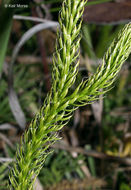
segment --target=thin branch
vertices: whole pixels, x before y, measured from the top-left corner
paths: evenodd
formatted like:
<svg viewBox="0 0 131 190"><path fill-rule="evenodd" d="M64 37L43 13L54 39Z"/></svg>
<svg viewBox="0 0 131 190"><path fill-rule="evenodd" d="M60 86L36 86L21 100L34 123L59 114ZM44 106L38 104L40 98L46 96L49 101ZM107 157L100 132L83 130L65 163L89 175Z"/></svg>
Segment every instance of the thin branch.
<svg viewBox="0 0 131 190"><path fill-rule="evenodd" d="M13 162L14 160L15 159L9 158L0 157L0 163L7 162Z"/></svg>
<svg viewBox="0 0 131 190"><path fill-rule="evenodd" d="M12 125L8 123L5 123L0 125L0 130L5 130L14 129L16 128Z"/></svg>
<svg viewBox="0 0 131 190"><path fill-rule="evenodd" d="M4 134L0 133L0 139L1 139L8 145L13 149L14 149L14 145L12 143Z"/></svg>
<svg viewBox="0 0 131 190"><path fill-rule="evenodd" d="M131 165L131 159L129 158L124 158L117 156L111 156L106 154L91 150L85 150L84 148L78 147L71 147L59 144L55 144L50 146L53 148L64 150L71 152L75 152L89 156L94 157L100 159L107 160L105 159L110 160L117 161L124 164L129 165Z"/></svg>
<svg viewBox="0 0 131 190"><path fill-rule="evenodd" d="M41 18L37 17L25 16L18 15L14 15L13 18L13 19L18 20L26 20L36 22L45 23L48 22L46 23L58 24L58 22L53 21Z"/></svg>

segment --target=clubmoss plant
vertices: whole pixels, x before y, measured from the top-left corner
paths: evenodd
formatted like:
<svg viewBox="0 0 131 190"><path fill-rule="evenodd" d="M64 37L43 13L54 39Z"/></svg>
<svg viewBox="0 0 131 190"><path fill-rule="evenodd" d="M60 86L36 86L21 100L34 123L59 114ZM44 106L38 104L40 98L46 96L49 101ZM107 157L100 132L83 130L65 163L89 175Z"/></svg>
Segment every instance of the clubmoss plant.
<svg viewBox="0 0 131 190"><path fill-rule="evenodd" d="M85 0L67 0L63 2L63 3L59 18L60 30L58 30L57 34L56 51L53 57L52 85L52 87L42 107L39 112L31 123L28 129L24 134L21 140L21 145L17 147L16 160L11 171L10 176L10 190L31 190L36 177L39 173L44 163L45 159L49 153L49 148L51 144L59 140L57 133L68 121L72 115L73 111L79 106L85 105L91 103L98 98L100 94L104 94L105 92L109 90L117 75L122 65L129 55L131 50L130 43L131 45L131 24L126 25L120 33L118 37L111 45L104 57L103 60L102 66L99 66L95 74L91 76L88 80L82 81L74 91L73 93L69 92L70 87L74 84L78 71L79 60L79 56L80 35L81 23L82 25L81 17L83 13L84 7L87 1Z"/></svg>

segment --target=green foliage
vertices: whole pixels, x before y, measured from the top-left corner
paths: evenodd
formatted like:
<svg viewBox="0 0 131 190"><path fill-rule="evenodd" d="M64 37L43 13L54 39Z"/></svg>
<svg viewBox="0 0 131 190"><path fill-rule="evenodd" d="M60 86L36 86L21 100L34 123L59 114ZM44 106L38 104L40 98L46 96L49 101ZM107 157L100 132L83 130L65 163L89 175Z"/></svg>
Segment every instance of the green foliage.
<svg viewBox="0 0 131 190"><path fill-rule="evenodd" d="M8 167L9 163L4 163L6 164L0 164L0 190L7 190L8 181L7 178L9 172L8 171Z"/></svg>
<svg viewBox="0 0 131 190"><path fill-rule="evenodd" d="M131 49L131 45L130 47L131 41L131 24L128 24L119 34L117 38L118 39L115 39L109 48L103 59L103 62L101 67L99 66L95 74L90 77L90 78L81 84L80 85L79 96L77 100L82 101L82 105L84 102L86 103L90 101L91 102L97 99L100 94L103 94L110 90L109 89L109 88L112 84L116 78L124 62L128 57L130 53ZM103 89L101 93L100 89Z"/></svg>
<svg viewBox="0 0 131 190"><path fill-rule="evenodd" d="M13 14L14 10L12 10L14 9L10 10L4 7L4 3L7 4L5 3L9 1L2 1L3 4L2 5L0 9L0 46L1 44L0 53L0 73L1 73L3 65L6 52L9 38L11 30L12 22L13 18ZM6 23L5 21L6 19Z"/></svg>
<svg viewBox="0 0 131 190"><path fill-rule="evenodd" d="M102 66L97 69L96 73L87 80L81 82L74 92L68 91L74 83L78 72L79 58L79 49L80 37L79 35L82 21L80 19L83 13L83 8L87 1L81 0L69 0L63 2L62 9L59 19L60 29L57 34L56 52L53 57L52 87L50 93L48 94L43 106L38 113L34 119L31 123L28 130L26 131L22 140L21 141L21 146L17 148L16 160L10 175L10 180L11 184L10 189L21 190L31 190L36 177L39 173L44 164L45 160L49 153L48 149L50 145L60 139L57 133L67 123L71 116L73 111L78 107L76 106L82 106L91 103L95 100L97 100L100 94L104 94L107 90L108 91L115 79L122 65L129 55L131 50L130 48L131 38L131 25L129 24L121 31L118 37L112 44L105 55L103 61ZM103 88L103 91L99 90Z"/></svg>
<svg viewBox="0 0 131 190"><path fill-rule="evenodd" d="M95 164L94 158L90 157L88 157L88 162L89 166L92 176L94 176L95 178L96 174L96 170L95 167L96 169ZM86 147L86 150L91 150L91 146L90 145L86 145L85 149Z"/></svg>
<svg viewBox="0 0 131 190"><path fill-rule="evenodd" d="M130 190L131 188L129 187L130 186L124 183L123 182L120 186L120 190Z"/></svg>
<svg viewBox="0 0 131 190"><path fill-rule="evenodd" d="M87 53L88 57L94 59L96 59L96 56L93 50L93 46L90 33L90 29L88 25L84 24L83 23L82 30L82 46L85 53Z"/></svg>
<svg viewBox="0 0 131 190"><path fill-rule="evenodd" d="M45 187L53 185L58 183L61 182L62 179L65 178L69 180L71 180L74 173L81 178L81 176L84 177L84 175L80 167L82 166L79 164L79 160L83 160L83 156L79 156L76 158L74 158L70 155L71 154L64 151L57 151L57 155L56 153L52 154L49 155L46 160L43 168L40 173L39 178L41 182L44 186Z"/></svg>
<svg viewBox="0 0 131 190"><path fill-rule="evenodd" d="M36 76L35 69L36 71L37 67L36 65L18 65L14 67L14 73L15 77L14 86L15 90L17 93L19 97L20 104L25 113L29 115L28 112L31 112L31 114L37 110L38 110L36 103L36 97L38 97L38 91L34 84L35 83L39 81L41 77L39 73L39 76ZM9 122L14 122L14 119L10 109L8 101L9 101L8 98L7 93L8 95L8 86L6 76L3 76L0 82L1 89L0 90L0 123ZM33 106L34 110L31 110Z"/></svg>
<svg viewBox="0 0 131 190"><path fill-rule="evenodd" d="M46 151L51 143L53 143L59 139L56 132L62 128L66 124L62 122L67 120L71 117L70 113L74 110L73 109L66 114L65 110L69 104L65 97L68 92L68 88L71 87L75 80L77 72L78 63L74 65L79 55L78 51L79 49L79 43L80 39L79 34L81 26L81 21L79 21L83 13L83 8L86 2L84 1L72 1L68 0L67 2L63 1L62 11L60 15L59 21L61 29L61 32L58 32L58 42L56 48L56 53L54 56L53 61L54 65L53 70L53 79L52 90L48 95L43 107L42 107L40 111L30 125L29 130L25 133L21 148L17 150L17 161L14 165L14 167L11 174L10 179L12 185L11 189L20 189L22 190L31 189L34 181L33 179L34 173L37 177L48 153ZM44 143L49 143L48 145Z"/></svg>
<svg viewBox="0 0 131 190"><path fill-rule="evenodd" d="M8 103L8 98L4 98L7 97L7 93L6 88L7 90L7 84L5 80L1 80L0 83L1 88L0 91L0 103L1 101L0 106L0 123L7 122L10 120L11 122L12 115L10 111L10 109Z"/></svg>
<svg viewBox="0 0 131 190"><path fill-rule="evenodd" d="M118 34L118 33L123 26L122 25L116 26L118 27L114 27L111 25L106 25L104 26L100 26L99 28L100 32L98 34L99 37L97 43L95 50L97 57L101 58L101 56L102 58L105 52L108 48L112 41Z"/></svg>
<svg viewBox="0 0 131 190"><path fill-rule="evenodd" d="M2 0L1 6L0 9L0 74L1 74L3 66L6 53L9 39L11 31L12 24L13 20L13 14L17 11L21 9L17 8L12 8L6 7L6 5L10 5L15 3L17 3L13 1L15 0ZM19 4L23 4L24 0L20 0L22 1L19 1ZM27 3L26 0L25 2Z"/></svg>

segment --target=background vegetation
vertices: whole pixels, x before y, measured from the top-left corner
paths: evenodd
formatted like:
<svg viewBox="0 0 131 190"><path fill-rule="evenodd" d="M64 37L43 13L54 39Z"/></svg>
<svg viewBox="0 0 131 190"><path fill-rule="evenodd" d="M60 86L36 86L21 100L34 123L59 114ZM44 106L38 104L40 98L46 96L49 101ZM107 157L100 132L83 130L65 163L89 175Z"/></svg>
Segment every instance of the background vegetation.
<svg viewBox="0 0 131 190"><path fill-rule="evenodd" d="M100 96L100 100L92 105L78 109L69 123L59 135L63 137L61 141L57 144L53 145L54 152L50 154L35 184L35 189L58 189L62 190L87 189L114 189L127 190L131 189L131 120L131 64L129 58L122 69L118 79L115 84L113 89L104 97ZM35 0L28 4L28 8L6 9L1 6L0 22L3 23L3 14L7 15L8 21L6 26L0 28L0 97L0 182L2 190L7 189L7 181L12 159L14 159L16 148L16 144L20 142L20 137L29 124L31 120L42 104L50 88L51 80L52 55L56 38L56 26L54 25L38 33L31 38L25 41L25 44L21 48L17 56L15 58L15 50L18 49L18 41L22 42L22 38L26 32L40 22L32 21L33 17L44 19L51 21L57 25L58 12L60 9L62 0L44 1ZM109 21L106 17L104 22L101 17L95 13L96 6L101 6L102 11L106 9L108 14L108 7L114 5L119 7L128 5L131 9L131 5L129 1L116 2L109 0L102 0L98 1L89 1L84 14L84 22L82 27L81 58L78 77L75 85L79 84L82 78L86 78L96 71L96 68L100 62L102 57L112 41L124 24L128 22L131 16L127 14L127 18L116 18L115 16ZM94 6L93 19L88 13ZM11 11L16 13L13 20ZM9 29L11 32L9 42L7 47L9 35ZM4 55L6 52L6 57L3 65ZM18 15L27 16L20 18ZM6 13L10 10L10 16ZM13 21L13 26L10 30L12 21ZM4 30L4 36L2 35Z"/></svg>

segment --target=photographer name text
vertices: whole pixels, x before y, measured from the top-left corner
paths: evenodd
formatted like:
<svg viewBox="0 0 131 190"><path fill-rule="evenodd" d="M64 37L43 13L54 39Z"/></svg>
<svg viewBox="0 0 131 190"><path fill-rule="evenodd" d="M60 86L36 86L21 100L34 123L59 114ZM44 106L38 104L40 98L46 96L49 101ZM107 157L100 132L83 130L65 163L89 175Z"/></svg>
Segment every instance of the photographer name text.
<svg viewBox="0 0 131 190"><path fill-rule="evenodd" d="M23 5L19 4L5 4L4 7L7 8L28 8L28 5L26 4Z"/></svg>

